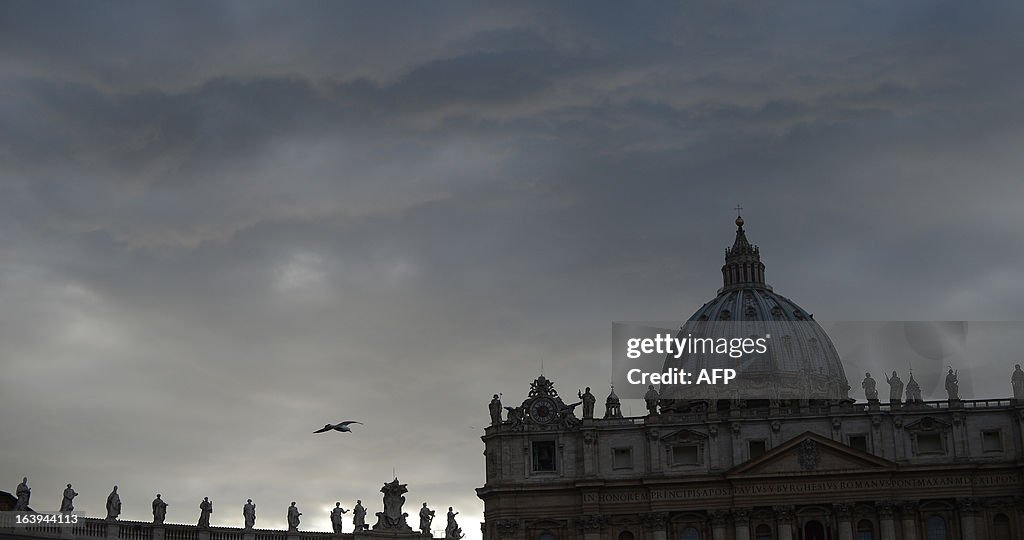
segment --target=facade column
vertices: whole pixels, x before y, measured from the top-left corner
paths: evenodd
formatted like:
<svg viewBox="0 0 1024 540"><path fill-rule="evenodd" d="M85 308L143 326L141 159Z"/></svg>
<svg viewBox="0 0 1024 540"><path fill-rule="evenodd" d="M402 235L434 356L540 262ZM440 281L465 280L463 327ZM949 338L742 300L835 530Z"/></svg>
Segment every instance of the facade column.
<svg viewBox="0 0 1024 540"><path fill-rule="evenodd" d="M1014 497L1012 506L1006 509L1008 510L1007 514L1011 522L1011 532L1017 532L1024 531L1024 497L1018 495Z"/></svg>
<svg viewBox="0 0 1024 540"><path fill-rule="evenodd" d="M578 532L581 533L584 540L601 540L601 530L607 521L604 516L597 514L586 515L581 516L574 521Z"/></svg>
<svg viewBox="0 0 1024 540"><path fill-rule="evenodd" d="M664 512L655 512L641 515L641 522L643 526L645 534L645 538L650 538L650 540L667 540L667 533L666 529L668 520L668 514Z"/></svg>
<svg viewBox="0 0 1024 540"><path fill-rule="evenodd" d="M711 513L712 529L712 540L727 540L726 536L727 532L727 527L729 516L728 511L722 510L718 510Z"/></svg>
<svg viewBox="0 0 1024 540"><path fill-rule="evenodd" d="M893 426L894 427L893 432L895 451L896 461L902 460L907 457L906 440L907 438L903 429L903 420L902 416L894 416L892 420Z"/></svg>
<svg viewBox="0 0 1024 540"><path fill-rule="evenodd" d="M877 504L877 508L880 524L880 540L896 540L896 532L894 520L894 508L892 504L887 502Z"/></svg>
<svg viewBox="0 0 1024 540"><path fill-rule="evenodd" d="M482 528L484 534L483 538L497 540L525 540L525 531L520 525L519 521L515 519L502 519L495 523L493 532L489 534L485 531L483 525Z"/></svg>
<svg viewBox="0 0 1024 540"><path fill-rule="evenodd" d="M732 463L733 465L745 462L741 441L739 437L741 430L741 424L737 421L733 421L730 425L731 434L726 442L732 450Z"/></svg>
<svg viewBox="0 0 1024 540"><path fill-rule="evenodd" d="M750 540L749 521L750 510L745 508L738 508L733 510L732 515L734 522L735 536L735 540Z"/></svg>
<svg viewBox="0 0 1024 540"><path fill-rule="evenodd" d="M834 507L834 512L837 517L838 525L838 540L853 540L853 531L851 521L851 510L849 505L843 504L836 504Z"/></svg>
<svg viewBox="0 0 1024 540"><path fill-rule="evenodd" d="M648 448L648 457L650 465L650 470L653 472L657 472L662 470L662 446L660 442L660 430L656 428L647 430Z"/></svg>
<svg viewBox="0 0 1024 540"><path fill-rule="evenodd" d="M792 525L794 516L792 507L775 507L778 526L778 540L794 540L793 529Z"/></svg>
<svg viewBox="0 0 1024 540"><path fill-rule="evenodd" d="M720 452L718 434L718 426L713 425L708 428L710 439L708 442L708 446L710 450L709 455L709 466L711 470L717 470L722 467L719 462L719 458Z"/></svg>
<svg viewBox="0 0 1024 540"><path fill-rule="evenodd" d="M957 501L957 504L961 525L962 540L977 540L976 525L976 516L975 501L971 499L962 499Z"/></svg>
<svg viewBox="0 0 1024 540"><path fill-rule="evenodd" d="M583 455L583 472L585 476L592 476L597 474L597 468L595 465L595 456L597 444L597 436L596 432L592 430L588 430L583 433L584 450Z"/></svg>
<svg viewBox="0 0 1024 540"><path fill-rule="evenodd" d="M899 504L902 521L903 538L910 539L917 539L917 504L910 501L904 501Z"/></svg>

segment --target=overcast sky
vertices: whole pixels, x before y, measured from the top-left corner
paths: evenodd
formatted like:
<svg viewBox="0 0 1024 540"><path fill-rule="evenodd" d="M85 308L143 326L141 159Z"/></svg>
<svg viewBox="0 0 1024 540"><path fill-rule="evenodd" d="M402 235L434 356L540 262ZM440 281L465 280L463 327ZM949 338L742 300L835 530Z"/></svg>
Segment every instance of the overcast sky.
<svg viewBox="0 0 1024 540"><path fill-rule="evenodd" d="M329 530L328 508L362 499L372 518L393 468L408 488L410 514L425 500L440 514L454 505L471 540L479 537L482 507L473 490L484 482L481 435L490 394L503 391L506 404L521 401L541 366L564 395L590 384L603 403L610 371L610 322L684 319L716 294L724 248L733 241L733 205L743 204L749 239L760 245L768 282L821 320L1021 320L1024 307L1022 231L1024 227L1024 4L1017 2L714 3L713 7L659 3L271 3L4 2L0 8L0 487L9 492L28 474L36 509L56 509L64 483L75 483L79 510L99 517L112 484L119 484L126 519L151 520L149 503L159 491L169 503L168 522L196 523L201 497L214 500L213 524L240 525L245 498L255 499L261 527L284 527L287 504L297 500L305 529ZM311 435L324 422L362 420L352 434ZM1019 354L990 376L992 393L1008 395L1007 374Z"/></svg>

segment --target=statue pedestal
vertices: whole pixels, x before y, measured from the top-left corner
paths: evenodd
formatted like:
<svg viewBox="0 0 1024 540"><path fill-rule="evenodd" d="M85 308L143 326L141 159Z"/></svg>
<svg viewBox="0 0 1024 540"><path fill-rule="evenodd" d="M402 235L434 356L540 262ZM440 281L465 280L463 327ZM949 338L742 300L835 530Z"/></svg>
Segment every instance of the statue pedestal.
<svg viewBox="0 0 1024 540"><path fill-rule="evenodd" d="M956 409L961 408L963 407L962 402L960 399L956 398L954 399L949 399L948 402L948 407L951 409Z"/></svg>
<svg viewBox="0 0 1024 540"><path fill-rule="evenodd" d="M289 531L286 536L286 540L299 540L299 536L298 531Z"/></svg>
<svg viewBox="0 0 1024 540"><path fill-rule="evenodd" d="M112 539L117 539L119 536L119 525L116 521L112 520L108 520L106 531L106 537Z"/></svg>
<svg viewBox="0 0 1024 540"><path fill-rule="evenodd" d="M880 409L880 403L878 399L869 399L868 402L868 407L869 411L879 411Z"/></svg>
<svg viewBox="0 0 1024 540"><path fill-rule="evenodd" d="M197 540L210 540L210 530L207 528L199 528L197 534Z"/></svg>
<svg viewBox="0 0 1024 540"><path fill-rule="evenodd" d="M164 540L165 536L165 528L161 525L155 525L152 529L152 540ZM254 538L250 540L255 540Z"/></svg>
<svg viewBox="0 0 1024 540"><path fill-rule="evenodd" d="M255 533L252 529L248 529L243 532L243 540L255 540Z"/></svg>

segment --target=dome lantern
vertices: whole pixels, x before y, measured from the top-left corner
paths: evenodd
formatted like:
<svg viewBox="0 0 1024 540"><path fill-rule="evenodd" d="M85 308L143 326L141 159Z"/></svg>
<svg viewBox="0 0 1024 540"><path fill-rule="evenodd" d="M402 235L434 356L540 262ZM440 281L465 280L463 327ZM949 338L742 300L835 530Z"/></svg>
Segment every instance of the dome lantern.
<svg viewBox="0 0 1024 540"><path fill-rule="evenodd" d="M743 228L744 222L742 216L738 215L735 221L737 226L736 237L731 248L726 248L725 263L722 268L724 286L719 292L745 288L764 288L771 290L766 284L764 274L764 265L760 259L759 248L748 241Z"/></svg>

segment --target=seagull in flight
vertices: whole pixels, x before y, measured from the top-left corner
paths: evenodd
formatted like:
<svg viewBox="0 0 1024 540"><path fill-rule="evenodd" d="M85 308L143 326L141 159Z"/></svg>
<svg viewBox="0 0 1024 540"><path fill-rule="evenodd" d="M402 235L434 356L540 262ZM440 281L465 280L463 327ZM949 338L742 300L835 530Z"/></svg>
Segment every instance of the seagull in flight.
<svg viewBox="0 0 1024 540"><path fill-rule="evenodd" d="M321 433L333 430L341 432L351 432L350 424L358 424L362 425L362 423L357 421L346 421L335 424L327 424L322 428L313 433Z"/></svg>

